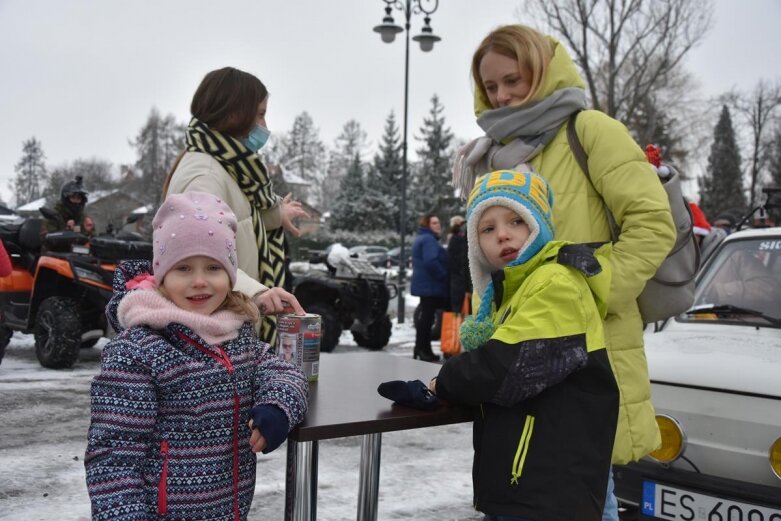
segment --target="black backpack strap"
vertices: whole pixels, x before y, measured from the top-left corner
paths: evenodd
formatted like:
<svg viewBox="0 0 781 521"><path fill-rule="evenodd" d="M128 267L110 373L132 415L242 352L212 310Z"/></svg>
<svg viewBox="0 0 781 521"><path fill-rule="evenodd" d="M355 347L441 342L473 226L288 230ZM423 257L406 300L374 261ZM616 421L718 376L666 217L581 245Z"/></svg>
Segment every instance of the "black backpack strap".
<svg viewBox="0 0 781 521"><path fill-rule="evenodd" d="M576 161L583 172L589 183L602 200L605 211L608 221L612 242L618 241L618 232L619 228L616 223L615 219L605 202L600 193L596 188L591 178L588 166L588 157L577 135L575 124L579 111L571 113L567 123L567 137L569 146Z"/></svg>

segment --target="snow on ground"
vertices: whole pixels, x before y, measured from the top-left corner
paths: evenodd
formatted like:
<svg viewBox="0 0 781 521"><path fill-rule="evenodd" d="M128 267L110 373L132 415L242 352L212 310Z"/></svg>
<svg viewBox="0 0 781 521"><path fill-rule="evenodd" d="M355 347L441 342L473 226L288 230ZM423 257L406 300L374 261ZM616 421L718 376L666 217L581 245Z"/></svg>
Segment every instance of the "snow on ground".
<svg viewBox="0 0 781 521"><path fill-rule="evenodd" d="M60 520L84 521L90 518L90 505L86 489L83 462L89 418L89 384L99 369L101 348L107 340L101 340L96 348L82 350L79 361L72 369L55 371L42 368L35 359L33 336L15 333L0 367L0 520ZM382 437L378 516L380 520L440 520L475 521L483 518L471 507L471 428L469 424L455 425L386 433ZM359 437L323 441L319 442L318 519L326 521L357 519L358 473L361 443ZM286 451L284 445L271 454L259 456L255 497L249 517L251 521L272 521L283 519ZM391 342L383 351L396 356L412 356L415 332L411 317L417 298L406 297L407 319L404 324L394 324ZM338 357L340 353L364 350L355 344L350 333L345 331L335 352L320 355ZM432 364L432 377L439 368ZM434 351L439 353L439 344L434 342Z"/></svg>

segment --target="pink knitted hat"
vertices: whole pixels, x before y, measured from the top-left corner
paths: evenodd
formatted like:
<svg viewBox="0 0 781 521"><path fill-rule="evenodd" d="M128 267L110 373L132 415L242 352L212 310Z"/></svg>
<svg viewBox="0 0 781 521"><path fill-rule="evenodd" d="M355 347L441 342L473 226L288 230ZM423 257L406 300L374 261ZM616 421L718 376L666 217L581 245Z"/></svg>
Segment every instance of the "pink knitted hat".
<svg viewBox="0 0 781 521"><path fill-rule="evenodd" d="M229 275L231 286L235 286L237 269L236 238L237 223L235 215L228 205L214 195L202 192L187 192L178 194L170 194L161 205L153 219L153 272L158 285L161 284L166 274L177 262L192 256L203 255L214 259L221 263Z"/></svg>

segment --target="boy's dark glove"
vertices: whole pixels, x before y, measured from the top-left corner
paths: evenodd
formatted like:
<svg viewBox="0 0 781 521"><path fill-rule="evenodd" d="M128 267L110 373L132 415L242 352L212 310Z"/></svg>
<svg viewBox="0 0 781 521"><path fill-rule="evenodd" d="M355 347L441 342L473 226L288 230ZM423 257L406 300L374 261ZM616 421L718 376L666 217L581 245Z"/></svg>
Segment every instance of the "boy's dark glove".
<svg viewBox="0 0 781 521"><path fill-rule="evenodd" d="M253 424L253 428L257 428L265 439L267 444L266 448L261 453L267 454L279 447L286 438L289 431L289 423L286 414L278 407L274 405L260 405L253 407L251 413Z"/></svg>
<svg viewBox="0 0 781 521"><path fill-rule="evenodd" d="M380 395L401 405L423 410L432 410L437 408L440 404L438 399L421 380L407 381L395 380L381 383L377 390Z"/></svg>

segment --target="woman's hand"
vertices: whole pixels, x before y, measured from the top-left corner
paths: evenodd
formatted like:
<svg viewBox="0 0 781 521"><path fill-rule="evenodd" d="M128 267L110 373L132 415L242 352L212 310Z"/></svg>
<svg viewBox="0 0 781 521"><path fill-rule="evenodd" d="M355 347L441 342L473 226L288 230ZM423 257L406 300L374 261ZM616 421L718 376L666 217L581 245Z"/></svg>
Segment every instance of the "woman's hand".
<svg viewBox="0 0 781 521"><path fill-rule="evenodd" d="M294 295L281 288L275 287L257 294L253 297L253 301L258 307L262 315L274 315L284 313L292 313L298 315L304 315L305 311Z"/></svg>
<svg viewBox="0 0 781 521"><path fill-rule="evenodd" d="M282 227L296 237L301 235L300 231L293 222L295 218L303 217L310 218L310 215L304 210L300 201L294 201L290 192L282 199L281 207Z"/></svg>

